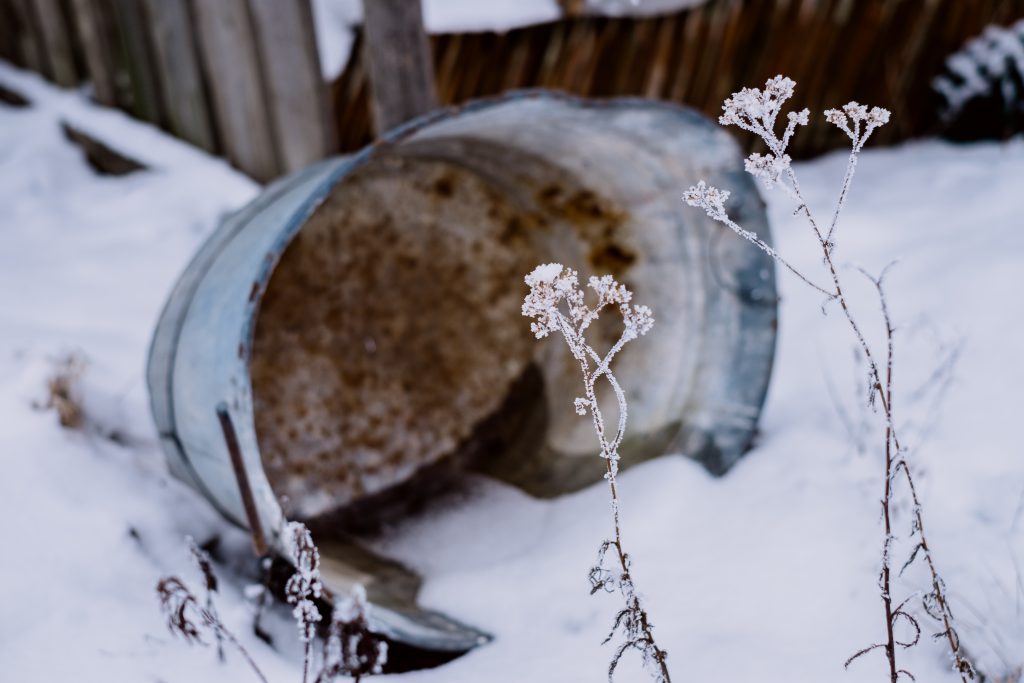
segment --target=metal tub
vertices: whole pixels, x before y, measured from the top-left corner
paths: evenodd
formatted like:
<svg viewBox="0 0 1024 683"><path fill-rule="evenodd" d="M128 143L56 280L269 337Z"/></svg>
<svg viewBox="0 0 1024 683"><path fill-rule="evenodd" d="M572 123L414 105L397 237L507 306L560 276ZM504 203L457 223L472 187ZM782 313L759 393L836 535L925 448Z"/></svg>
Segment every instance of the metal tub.
<svg viewBox="0 0 1024 683"><path fill-rule="evenodd" d="M519 312L525 274L540 262L561 261L586 275L612 273L655 310L654 332L628 346L615 365L630 402L629 436L622 449L623 467L668 452L683 452L719 475L730 468L749 445L768 383L775 341L776 299L773 265L764 255L680 203L681 191L701 178L733 192L729 210L746 226L768 239L765 211L734 141L706 118L685 108L644 100L587 101L532 90L442 111L402 127L354 156L327 160L277 182L244 209L226 219L196 255L172 293L155 333L147 371L153 412L172 471L240 526L250 526L215 408L224 402L235 430L260 525L275 549L285 516L350 530L368 528L443 490L467 471L484 472L546 497L598 482L603 472L590 426L571 409L579 381L569 355L557 343L536 344ZM415 606L416 581L384 563L359 564L357 547L326 542L327 583L339 590L354 579L366 583L380 629L396 640L429 649L461 652L482 641L480 631ZM594 331L609 340L618 332L614 315Z"/></svg>

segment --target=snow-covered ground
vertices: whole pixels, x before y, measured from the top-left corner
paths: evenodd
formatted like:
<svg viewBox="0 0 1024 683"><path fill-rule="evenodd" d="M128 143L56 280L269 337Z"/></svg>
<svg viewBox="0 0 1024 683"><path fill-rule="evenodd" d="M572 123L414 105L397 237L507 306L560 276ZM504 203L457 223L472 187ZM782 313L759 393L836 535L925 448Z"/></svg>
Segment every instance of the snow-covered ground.
<svg viewBox="0 0 1024 683"><path fill-rule="evenodd" d="M0 679L15 681L251 681L251 674L235 655L219 665L212 650L188 647L168 634L157 606L153 585L163 572L191 572L182 537L239 539L198 496L168 477L149 416L142 371L149 335L172 282L219 217L253 197L259 188L231 168L122 115L97 108L0 63L0 81L33 99L32 108L0 107L0 459ZM620 476L625 532L663 646L678 681L819 683L823 681L876 682L884 679L883 658L876 653L842 671L847 656L884 636L878 593L880 467L876 433L857 426L871 418L849 336L835 310L823 317L819 297L783 273L779 351L758 445L727 477L715 480L687 459L666 455ZM891 306L899 325L897 398L921 480L932 544L955 602L964 641L985 661L1017 666L1024 656L1024 458L1020 436L1024 327L1023 140L962 146L926 141L864 154L840 236L841 260L876 271L897 256L901 261L889 278ZM402 682L603 681L610 649L600 645L618 604L614 596L589 596L586 575L600 539L607 535L607 495L600 485L554 501L539 501L497 484L483 482L472 496L392 533L380 545L425 575L422 602L496 634L495 641L440 669L392 677ZM55 362L71 351L88 359L80 384L90 428L86 432L61 429L54 412L40 409ZM99 134L152 169L118 178L96 176L58 129L62 117ZM281 655L253 637L240 586L227 582L219 607L273 681L300 680L293 650ZM776 242L805 271L819 267L814 243L781 197L770 197ZM812 204L831 206L846 161L841 154L797 165ZM904 661L922 682L954 682L942 646L926 638ZM878 321L867 280L852 293L863 316ZM924 588L924 577L911 571L899 584L901 594ZM621 681L646 680L633 660L620 666Z"/></svg>

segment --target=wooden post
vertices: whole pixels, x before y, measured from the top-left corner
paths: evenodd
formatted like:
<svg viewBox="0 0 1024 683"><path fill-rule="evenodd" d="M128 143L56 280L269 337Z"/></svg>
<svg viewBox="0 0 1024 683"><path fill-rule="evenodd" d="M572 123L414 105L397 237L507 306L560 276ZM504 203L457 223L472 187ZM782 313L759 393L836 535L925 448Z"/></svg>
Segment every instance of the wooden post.
<svg viewBox="0 0 1024 683"><path fill-rule="evenodd" d="M429 41L424 28L420 0L364 0L364 49L372 95L372 108L376 132L378 136L389 129L435 108L437 102L433 63Z"/></svg>
<svg viewBox="0 0 1024 683"><path fill-rule="evenodd" d="M227 157L237 167L258 180L267 181L276 176L279 170L273 134L262 77L262 71L247 0L195 0L194 7L198 32L201 60L208 78L218 135Z"/></svg>
<svg viewBox="0 0 1024 683"><path fill-rule="evenodd" d="M249 0L260 54L269 111L281 170L287 172L299 169L328 155L333 147L328 125L326 87L321 71L310 0Z"/></svg>
<svg viewBox="0 0 1024 683"><path fill-rule="evenodd" d="M71 0L70 6L75 27L81 43L88 78L92 82L96 101L107 106L114 106L117 102L116 69L109 41L111 36L109 18L105 16L97 0Z"/></svg>
<svg viewBox="0 0 1024 683"><path fill-rule="evenodd" d="M160 81L168 126L171 132L185 140L207 151L215 151L215 139L202 79L187 0L144 0L151 25L155 66L161 75Z"/></svg>

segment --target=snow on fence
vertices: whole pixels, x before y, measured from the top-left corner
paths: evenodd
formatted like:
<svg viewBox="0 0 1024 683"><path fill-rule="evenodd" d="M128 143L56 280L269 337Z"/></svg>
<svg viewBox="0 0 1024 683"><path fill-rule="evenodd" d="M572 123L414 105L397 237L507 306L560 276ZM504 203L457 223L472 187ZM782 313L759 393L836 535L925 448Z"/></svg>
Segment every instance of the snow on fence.
<svg viewBox="0 0 1024 683"><path fill-rule="evenodd" d="M1024 0L912 0L712 0L661 15L629 17L577 16L502 32L449 32L431 36L439 103L453 104L515 88L548 87L590 97L637 95L683 102L717 116L721 101L739 86L785 72L807 86L795 106L821 110L851 98L878 103L897 112L899 124L880 131L876 143L885 144L936 130L939 104L929 86L948 56L990 24L1007 25L1024 16ZM367 69L359 35L345 70L326 87L321 77L311 0L0 0L0 57L32 69L67 87L89 80L97 101L122 108L203 148L221 154L254 177L265 180L335 152L357 150L374 137ZM793 152L798 157L819 153L844 142L825 124L812 125Z"/></svg>

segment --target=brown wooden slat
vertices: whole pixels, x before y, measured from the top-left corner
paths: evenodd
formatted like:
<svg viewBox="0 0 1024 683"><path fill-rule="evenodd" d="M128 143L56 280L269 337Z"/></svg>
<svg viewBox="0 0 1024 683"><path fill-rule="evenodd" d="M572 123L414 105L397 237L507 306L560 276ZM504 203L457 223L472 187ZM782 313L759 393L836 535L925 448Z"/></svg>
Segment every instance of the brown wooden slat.
<svg viewBox="0 0 1024 683"><path fill-rule="evenodd" d="M17 48L21 57L20 61L29 69L45 75L48 71L45 48L40 27L30 0L11 0L12 13L18 24L17 28L18 44Z"/></svg>
<svg viewBox="0 0 1024 683"><path fill-rule="evenodd" d="M95 100L103 105L114 106L117 102L116 69L111 47L112 29L110 19L103 11L103 7L95 0L69 0L72 19L81 45L87 78L92 82Z"/></svg>
<svg viewBox="0 0 1024 683"><path fill-rule="evenodd" d="M328 128L328 109L326 88L321 73L310 0L250 0L263 69L263 73L279 160L283 171L290 172L323 158L331 152L331 134Z"/></svg>
<svg viewBox="0 0 1024 683"><path fill-rule="evenodd" d="M120 47L121 57L128 79L132 113L139 118L161 125L164 121L159 72L154 64L148 18L142 0L110 0L108 7L112 7Z"/></svg>
<svg viewBox="0 0 1024 683"><path fill-rule="evenodd" d="M65 87L71 87L77 84L78 80L74 59L72 40L59 0L31 0L32 8L39 25L43 48L46 52L49 76L58 84Z"/></svg>
<svg viewBox="0 0 1024 683"><path fill-rule="evenodd" d="M20 64L21 56L18 47L18 20L12 0L0 0L0 57L16 64Z"/></svg>
<svg viewBox="0 0 1024 683"><path fill-rule="evenodd" d="M192 22L187 0L144 0L151 28L154 62L155 68L161 73L160 82L168 127L171 132L199 147L209 151L216 150L216 141L198 58Z"/></svg>
<svg viewBox="0 0 1024 683"><path fill-rule="evenodd" d="M247 0L195 0L194 7L201 64L209 80L209 90L218 137L229 160L240 169L260 180L269 180L280 172L272 126L268 112L260 62Z"/></svg>
<svg viewBox="0 0 1024 683"><path fill-rule="evenodd" d="M438 105L430 46L423 26L421 0L363 0L365 39L363 49L372 96L372 113L378 135L391 128L427 112Z"/></svg>

